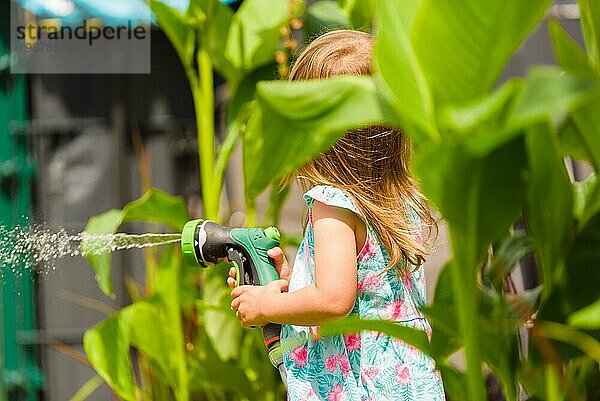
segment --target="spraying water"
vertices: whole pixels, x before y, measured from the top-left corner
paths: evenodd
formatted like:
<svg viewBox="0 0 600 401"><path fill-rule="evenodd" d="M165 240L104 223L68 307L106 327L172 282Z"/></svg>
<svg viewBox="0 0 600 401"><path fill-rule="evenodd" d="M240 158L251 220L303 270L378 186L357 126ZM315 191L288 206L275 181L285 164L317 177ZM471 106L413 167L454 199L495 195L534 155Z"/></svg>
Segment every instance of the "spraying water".
<svg viewBox="0 0 600 401"><path fill-rule="evenodd" d="M0 267L5 268L24 264L29 266L52 262L53 260L68 256L76 256L99 255L126 249L154 247L179 242L182 234L126 234L122 233L110 234L70 233L62 228L57 231L41 226L33 226L9 228L0 226Z"/></svg>

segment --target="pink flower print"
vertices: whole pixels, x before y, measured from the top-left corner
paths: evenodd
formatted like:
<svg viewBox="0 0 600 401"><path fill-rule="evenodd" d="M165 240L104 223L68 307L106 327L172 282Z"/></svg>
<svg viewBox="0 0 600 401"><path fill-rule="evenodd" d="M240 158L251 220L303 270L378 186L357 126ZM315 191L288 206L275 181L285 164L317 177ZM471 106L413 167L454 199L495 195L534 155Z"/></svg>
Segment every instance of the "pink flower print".
<svg viewBox="0 0 600 401"><path fill-rule="evenodd" d="M429 341L431 341L432 331L430 327L425 327L425 331Z"/></svg>
<svg viewBox="0 0 600 401"><path fill-rule="evenodd" d="M375 256L376 255L379 248L377 243L375 239L371 236L367 236L367 238L362 250L360 252L358 256L359 261L363 261Z"/></svg>
<svg viewBox="0 0 600 401"><path fill-rule="evenodd" d="M333 386L328 395L327 400L330 401L346 401L346 394L341 384L335 384L337 385Z"/></svg>
<svg viewBox="0 0 600 401"><path fill-rule="evenodd" d="M394 379L397 382L404 386L408 386L410 382L410 372L408 367L405 363L404 365L397 365L396 368L396 375Z"/></svg>
<svg viewBox="0 0 600 401"><path fill-rule="evenodd" d="M380 276L372 272L369 272L367 276L358 282L357 290L363 292L370 289L375 288L380 286Z"/></svg>
<svg viewBox="0 0 600 401"><path fill-rule="evenodd" d="M361 338L360 334L349 334L344 336L344 340L347 351L350 352L358 350L360 350L361 346Z"/></svg>
<svg viewBox="0 0 600 401"><path fill-rule="evenodd" d="M333 356L325 358L325 364L326 368L329 372L333 373L337 366L337 360L336 356Z"/></svg>
<svg viewBox="0 0 600 401"><path fill-rule="evenodd" d="M397 338L393 338L392 341L395 345L399 346L404 347L408 350L414 353L420 353L420 350L411 344L406 342L402 340Z"/></svg>
<svg viewBox="0 0 600 401"><path fill-rule="evenodd" d="M408 307L401 299L397 299L385 306L384 308L390 319L398 321L405 320L408 313Z"/></svg>
<svg viewBox="0 0 600 401"><path fill-rule="evenodd" d="M362 370L362 380L363 382L372 381L379 373L379 369L375 366L371 366Z"/></svg>
<svg viewBox="0 0 600 401"><path fill-rule="evenodd" d="M348 376L351 370L349 360L347 356L348 355L340 354L337 357L338 362L340 365L343 378L346 379Z"/></svg>
<svg viewBox="0 0 600 401"><path fill-rule="evenodd" d="M404 284L408 291L411 291L413 286L412 279L411 281L412 273L410 272L405 272L402 277Z"/></svg>
<svg viewBox="0 0 600 401"><path fill-rule="evenodd" d="M317 399L319 399L318 398L313 388L309 388L306 394L302 399L302 401L311 401Z"/></svg>
<svg viewBox="0 0 600 401"><path fill-rule="evenodd" d="M304 346L296 346L291 352L289 356L290 360L294 361L297 367L302 367L306 364L307 360L307 348Z"/></svg>

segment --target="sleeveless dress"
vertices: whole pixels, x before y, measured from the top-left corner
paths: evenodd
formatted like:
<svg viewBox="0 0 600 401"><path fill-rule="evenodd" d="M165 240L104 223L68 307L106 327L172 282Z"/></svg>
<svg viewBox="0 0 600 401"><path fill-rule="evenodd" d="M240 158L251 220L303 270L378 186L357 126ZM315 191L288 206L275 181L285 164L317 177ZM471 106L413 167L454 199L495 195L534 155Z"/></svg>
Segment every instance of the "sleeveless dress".
<svg viewBox="0 0 600 401"><path fill-rule="evenodd" d="M325 337L311 337L319 328L291 325L282 325L282 345L289 341L295 345L284 354L284 365L287 372L288 401L381 401L385 400L408 401L418 400L437 401L445 400L442 382L433 360L419 350L404 342L381 333L364 331L354 334ZM425 305L425 279L422 267L403 278L393 268L380 275L390 258L371 227L367 223L367 235L364 247L357 256L358 279L356 300L351 315L366 319L384 319L396 321L400 324L424 330L429 336L431 331L428 321L417 308ZM309 220L295 260L288 290L292 292L314 283L314 245L312 221L312 205L315 199L327 205L348 209L363 218L350 197L338 188L323 185L314 187L303 195L309 209ZM410 219L413 224L419 224L418 215L413 212Z"/></svg>

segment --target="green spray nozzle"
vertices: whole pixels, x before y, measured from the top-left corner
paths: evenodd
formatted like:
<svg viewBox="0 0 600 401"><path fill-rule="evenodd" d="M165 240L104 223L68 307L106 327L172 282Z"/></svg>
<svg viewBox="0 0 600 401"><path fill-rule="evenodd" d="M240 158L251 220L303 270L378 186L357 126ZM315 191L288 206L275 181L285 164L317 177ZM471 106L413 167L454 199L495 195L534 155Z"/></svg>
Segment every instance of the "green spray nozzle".
<svg viewBox="0 0 600 401"><path fill-rule="evenodd" d="M280 234L278 229L274 227L263 228L231 228L222 226L208 220L193 220L186 223L182 231L181 248L185 260L189 265L206 267L218 264L226 259L234 265L236 270L237 285L266 285L280 278L271 260L267 254L267 250L280 245ZM273 355L279 346L280 325L269 323L262 328L265 345Z"/></svg>

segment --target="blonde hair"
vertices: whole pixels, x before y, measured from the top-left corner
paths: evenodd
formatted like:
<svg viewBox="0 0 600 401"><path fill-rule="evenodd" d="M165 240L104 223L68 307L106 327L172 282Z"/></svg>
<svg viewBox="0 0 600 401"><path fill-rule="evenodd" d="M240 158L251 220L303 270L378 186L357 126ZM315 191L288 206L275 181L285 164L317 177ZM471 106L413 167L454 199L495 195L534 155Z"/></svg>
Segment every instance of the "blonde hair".
<svg viewBox="0 0 600 401"><path fill-rule="evenodd" d="M386 269L396 267L401 275L411 270L409 264L418 268L430 253L430 241L435 228L435 237L438 231L436 222L427 206L427 200L421 193L409 170L412 151L409 139L400 129L389 126L375 125L349 131L328 150L287 177L284 183L288 184L292 176L299 178L305 190L312 185L332 185L347 192L386 248L390 260ZM374 38L368 33L349 30L338 30L329 32L319 37L307 46L298 57L292 68L289 80L321 79L337 75L370 75L372 71L371 60ZM422 240L420 225L411 224L410 210L417 214L424 225L428 228L426 238Z"/></svg>

